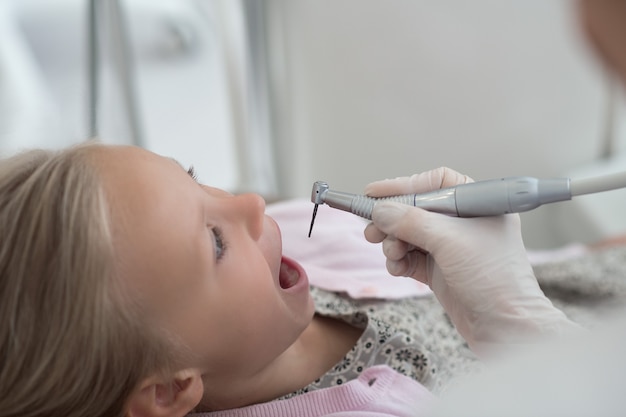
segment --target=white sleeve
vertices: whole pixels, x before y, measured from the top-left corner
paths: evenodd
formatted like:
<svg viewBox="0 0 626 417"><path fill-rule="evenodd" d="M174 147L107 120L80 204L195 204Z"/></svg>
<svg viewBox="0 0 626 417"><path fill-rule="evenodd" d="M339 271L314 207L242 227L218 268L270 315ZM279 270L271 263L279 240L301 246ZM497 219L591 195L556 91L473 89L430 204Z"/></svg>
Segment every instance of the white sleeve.
<svg viewBox="0 0 626 417"><path fill-rule="evenodd" d="M547 417L572 416L623 416L626 409L626 397L624 389L626 378L626 313L609 319L603 326L591 331L565 337L559 340L539 345L528 346L525 351L493 364L485 373L460 382L441 397L438 406L432 417L501 416Z"/></svg>

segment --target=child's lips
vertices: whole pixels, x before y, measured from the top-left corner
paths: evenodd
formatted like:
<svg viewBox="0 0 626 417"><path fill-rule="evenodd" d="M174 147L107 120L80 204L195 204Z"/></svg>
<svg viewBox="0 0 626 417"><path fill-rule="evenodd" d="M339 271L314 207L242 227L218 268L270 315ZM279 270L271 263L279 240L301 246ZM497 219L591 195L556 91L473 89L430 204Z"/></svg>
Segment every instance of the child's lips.
<svg viewBox="0 0 626 417"><path fill-rule="evenodd" d="M279 284L282 289L295 289L294 287L308 287L308 278L306 273L300 264L294 260L284 256L282 256L279 274Z"/></svg>

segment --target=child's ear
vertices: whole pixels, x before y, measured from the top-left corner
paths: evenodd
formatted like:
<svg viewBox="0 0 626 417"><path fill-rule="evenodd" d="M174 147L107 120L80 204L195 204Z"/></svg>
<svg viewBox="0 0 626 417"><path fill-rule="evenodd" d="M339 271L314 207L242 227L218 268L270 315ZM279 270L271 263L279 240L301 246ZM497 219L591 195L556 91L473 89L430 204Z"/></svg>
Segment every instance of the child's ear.
<svg viewBox="0 0 626 417"><path fill-rule="evenodd" d="M137 390L132 393L128 401L127 417L182 417L194 409L201 400L203 395L203 384L200 372L195 369L185 369L175 373L171 379L164 379L156 376L147 378L141 383Z"/></svg>

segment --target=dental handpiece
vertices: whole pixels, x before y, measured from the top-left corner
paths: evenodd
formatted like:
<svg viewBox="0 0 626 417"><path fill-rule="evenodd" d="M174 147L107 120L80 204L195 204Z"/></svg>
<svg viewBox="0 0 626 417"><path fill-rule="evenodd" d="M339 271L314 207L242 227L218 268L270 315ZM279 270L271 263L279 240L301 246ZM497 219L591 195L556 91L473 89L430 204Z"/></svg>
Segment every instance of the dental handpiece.
<svg viewBox="0 0 626 417"><path fill-rule="evenodd" d="M539 179L532 177L508 177L457 185L428 192L377 198L331 190L325 181L317 181L313 184L311 200L315 205L309 232L310 237L317 211L317 207L321 204L352 213L371 221L373 206L379 201L393 201L452 216L463 217L482 217L524 212L534 209L544 204L570 200L573 196L611 190L626 187L626 172L588 179L574 181L567 178Z"/></svg>

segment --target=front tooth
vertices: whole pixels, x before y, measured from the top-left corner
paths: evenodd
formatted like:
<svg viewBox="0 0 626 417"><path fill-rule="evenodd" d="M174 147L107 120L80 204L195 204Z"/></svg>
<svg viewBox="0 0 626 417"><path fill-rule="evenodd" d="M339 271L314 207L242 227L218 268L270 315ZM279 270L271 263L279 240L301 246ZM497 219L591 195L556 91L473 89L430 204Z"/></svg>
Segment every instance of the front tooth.
<svg viewBox="0 0 626 417"><path fill-rule="evenodd" d="M296 270L291 268L289 268L288 274L290 281L290 282L292 285L296 283L294 282L297 282L298 276L298 274Z"/></svg>
<svg viewBox="0 0 626 417"><path fill-rule="evenodd" d="M288 265L283 263L282 265L281 263L281 272L287 279L288 283L287 283L289 287L290 287L297 282L299 276L298 271Z"/></svg>

